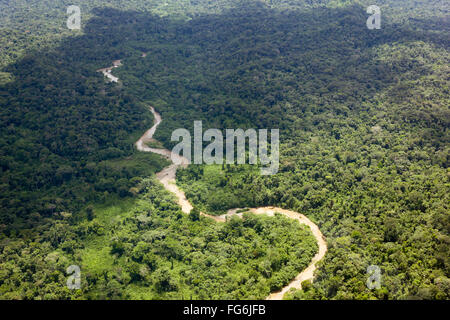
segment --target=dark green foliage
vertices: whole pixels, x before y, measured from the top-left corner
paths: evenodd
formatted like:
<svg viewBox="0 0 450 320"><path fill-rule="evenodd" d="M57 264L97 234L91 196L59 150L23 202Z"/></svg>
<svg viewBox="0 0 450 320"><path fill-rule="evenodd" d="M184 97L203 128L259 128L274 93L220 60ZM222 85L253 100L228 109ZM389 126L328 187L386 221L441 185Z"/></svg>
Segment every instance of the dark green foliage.
<svg viewBox="0 0 450 320"><path fill-rule="evenodd" d="M191 211L189 215L190 219L193 221L198 221L200 218L200 212L195 206Z"/></svg>

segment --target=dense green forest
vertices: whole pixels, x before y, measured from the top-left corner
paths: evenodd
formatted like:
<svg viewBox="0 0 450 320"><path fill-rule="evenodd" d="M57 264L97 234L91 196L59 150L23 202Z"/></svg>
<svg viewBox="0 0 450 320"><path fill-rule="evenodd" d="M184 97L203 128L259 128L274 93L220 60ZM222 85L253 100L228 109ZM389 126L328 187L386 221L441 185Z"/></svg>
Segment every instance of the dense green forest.
<svg viewBox="0 0 450 320"><path fill-rule="evenodd" d="M153 175L169 163L157 155L138 153L132 145L154 121L146 106L151 103L165 119L154 136L167 147L171 147L170 135L175 128L192 128L193 120L202 120L205 128L280 128L280 173L262 177L254 166L220 166L192 165L177 173L177 182L197 209L217 215L231 208L273 205L303 213L318 224L328 241L328 252L319 265L314 283L285 296L291 299L450 299L449 132L449 6L441 1L378 1L383 13L381 30L366 29L368 1L309 1L291 0L269 1L145 1L81 1L83 27L80 32L65 29L66 7L77 1L0 1L0 131L0 297L4 299L97 299L106 298L169 299L260 299L284 285L308 264L318 247L308 228L278 215L272 218L247 215L223 224L183 215L173 199L156 181ZM65 286L67 265L80 264L84 281L82 290L70 291ZM380 290L369 290L366 285L368 265L379 265L383 276ZM114 59L122 59L123 66L112 71L122 80L117 84L107 82L96 69L109 66Z"/></svg>
<svg viewBox="0 0 450 320"><path fill-rule="evenodd" d="M0 256L2 263L0 293L3 299L122 299L126 298L137 299L262 299L271 292L280 288L306 266L317 250L317 245L308 228L282 216L269 217L248 215L243 218L232 218L227 224L219 224L208 218L195 219L182 213L169 194L151 179L144 179L135 190L137 198L126 201L107 203L90 208L94 216L74 224L74 216L64 211L46 220L43 225L38 227L39 236L26 242L22 239L14 240L3 246ZM82 290L71 291L64 285L66 280L65 269L72 264L82 265Z"/></svg>

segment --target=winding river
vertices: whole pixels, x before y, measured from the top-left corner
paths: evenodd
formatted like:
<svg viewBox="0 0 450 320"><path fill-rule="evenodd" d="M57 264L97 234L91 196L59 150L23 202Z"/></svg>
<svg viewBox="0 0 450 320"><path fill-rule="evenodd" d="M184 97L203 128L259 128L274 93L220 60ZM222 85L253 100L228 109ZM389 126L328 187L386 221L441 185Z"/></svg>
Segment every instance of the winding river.
<svg viewBox="0 0 450 320"><path fill-rule="evenodd" d="M327 246L326 241L318 226L304 215L296 212L276 207L260 207L256 208L246 209L246 212L250 212L258 215L263 214L270 216L279 213L291 219L297 220L300 223L309 226L318 244L319 249L317 254L313 257L309 265L284 287L279 291L271 293L265 300L281 300L286 292L288 292L291 288L300 289L302 281L309 280L313 280L317 262L323 258L327 250ZM186 197L184 192L176 186L176 172L179 167L187 167L188 163L187 159L175 154L173 156L177 158L179 165L173 163L165 168L160 172L155 175L165 188L176 196L179 205L184 213L189 214L193 207ZM155 119L155 123L135 144L138 150L144 152L150 152L161 155L171 161L172 157L172 152L166 149L152 148L147 146L146 143L154 141L153 136L157 128L162 121L161 115L151 106L149 108ZM226 214L218 216L214 216L203 213L201 215L212 219L218 222L226 222L228 218L234 215L242 217L242 213L238 213L239 208L229 210ZM118 82L119 79L111 74L112 69L121 65L120 60L117 60L112 67L97 70L101 72L113 82Z"/></svg>

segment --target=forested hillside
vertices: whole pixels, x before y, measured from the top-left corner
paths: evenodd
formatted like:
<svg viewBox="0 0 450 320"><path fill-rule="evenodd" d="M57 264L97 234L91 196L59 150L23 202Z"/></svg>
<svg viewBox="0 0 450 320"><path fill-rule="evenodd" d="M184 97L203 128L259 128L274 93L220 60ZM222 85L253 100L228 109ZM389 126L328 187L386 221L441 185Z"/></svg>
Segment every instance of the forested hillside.
<svg viewBox="0 0 450 320"><path fill-rule="evenodd" d="M175 128L192 128L194 120L202 120L205 128L279 128L281 136L279 174L262 177L254 166L192 165L177 173L177 182L198 209L217 215L231 208L273 205L301 212L316 222L327 239L329 249L317 272L315 282L285 296L291 299L450 299L449 216L449 6L441 1L381 1L382 29L369 31L366 26L368 1L309 1L291 0L269 1L144 1L81 1L83 28L78 32L65 29L66 7L74 1L0 1L0 122L0 297L5 299L100 298L178 299L183 298L220 299L264 298L268 293L280 288L306 266L318 248L308 228L281 217L266 218L249 215L223 225L182 215L174 200L157 184L153 175L169 163L155 154L138 153L132 145L153 121L147 105L155 106L164 119L155 136L167 147L171 147L170 135ZM65 269L72 264L82 265L84 289L71 292L65 286ZM379 265L383 276L380 289L370 290L366 287L368 265ZM122 59L123 65L112 72L121 79L119 83L108 83L96 69L109 66L115 59Z"/></svg>

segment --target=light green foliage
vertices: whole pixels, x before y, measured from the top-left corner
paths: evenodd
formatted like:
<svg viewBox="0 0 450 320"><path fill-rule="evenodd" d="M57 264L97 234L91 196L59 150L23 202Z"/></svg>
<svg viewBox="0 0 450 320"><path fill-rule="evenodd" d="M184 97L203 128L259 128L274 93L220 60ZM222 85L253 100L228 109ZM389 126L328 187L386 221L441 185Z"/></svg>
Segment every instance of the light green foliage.
<svg viewBox="0 0 450 320"><path fill-rule="evenodd" d="M124 206L122 201L98 208L94 208L97 218L92 221L69 225L66 220L49 221L49 230L42 233L36 240L39 244L29 241L12 243L4 247L0 256L2 263L2 279L0 283L0 297L6 298L48 299L51 291L52 298L90 298L179 299L183 298L204 299L262 299L272 291L280 288L306 267L317 251L317 246L309 228L282 216L268 217L245 214L243 219L237 218L227 223L217 223L208 218L200 218L193 221L179 210L172 197L151 179L146 179L141 183L139 200ZM71 264L78 264L82 271L82 291L71 293L65 289L65 268ZM62 251L55 248L73 240L76 245L71 251ZM34 252L31 262L17 256L17 249L29 255ZM40 286L33 286L34 281L39 281ZM40 251L32 250L38 246Z"/></svg>

